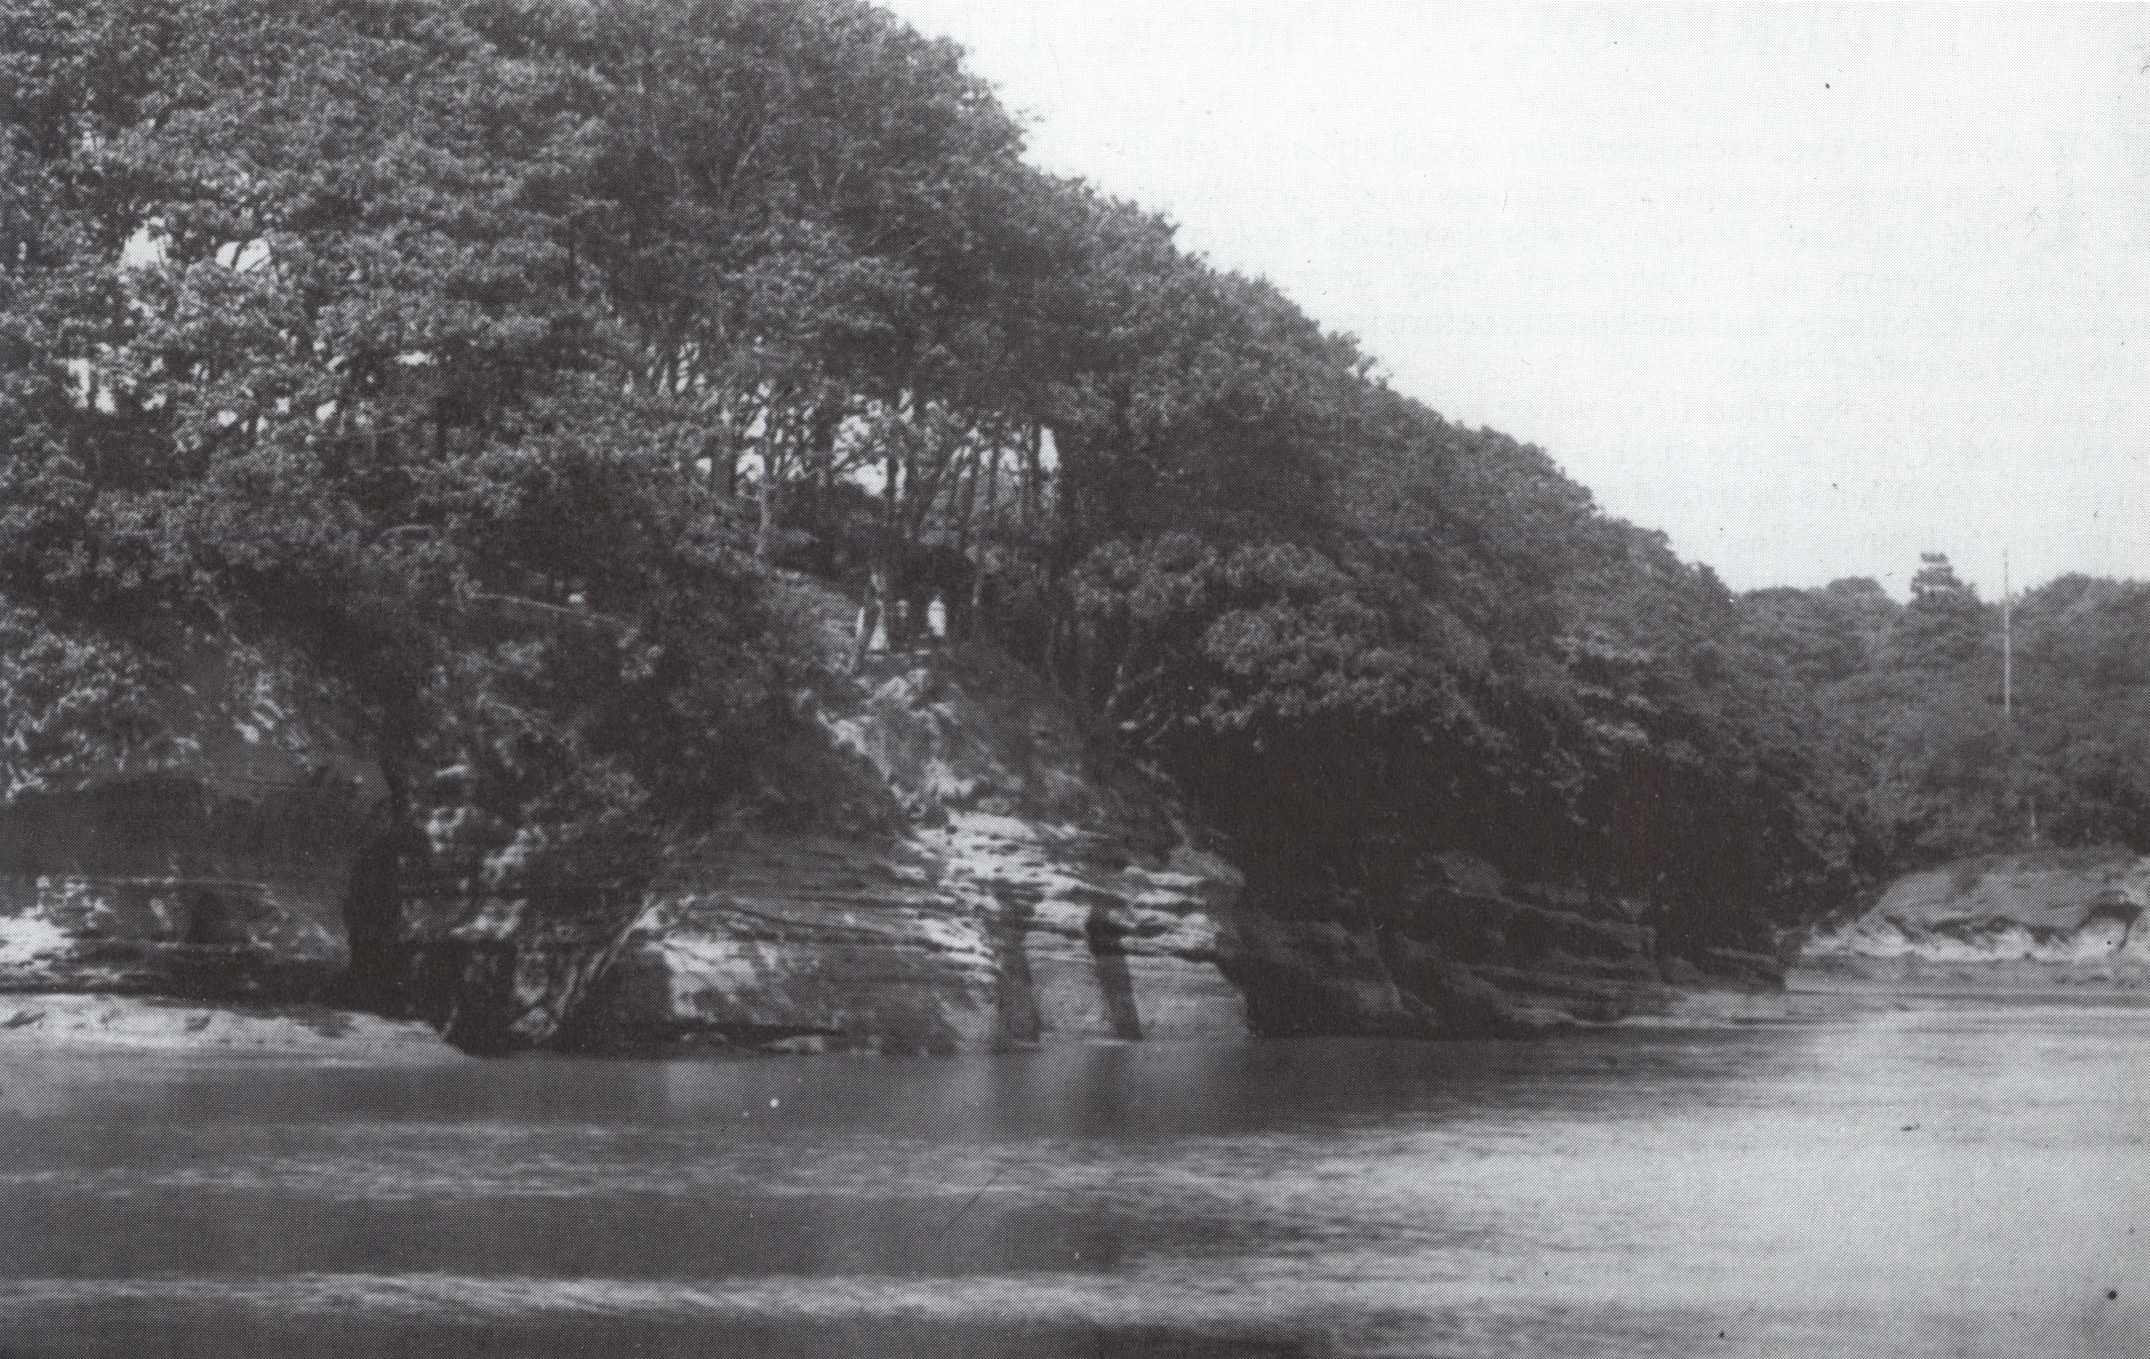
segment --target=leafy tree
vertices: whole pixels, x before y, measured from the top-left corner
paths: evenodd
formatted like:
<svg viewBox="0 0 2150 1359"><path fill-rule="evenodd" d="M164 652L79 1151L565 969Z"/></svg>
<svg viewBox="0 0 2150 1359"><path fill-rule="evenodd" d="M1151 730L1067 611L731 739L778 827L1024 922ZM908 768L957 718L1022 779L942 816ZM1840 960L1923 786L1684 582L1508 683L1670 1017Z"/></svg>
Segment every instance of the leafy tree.
<svg viewBox="0 0 2150 1359"><path fill-rule="evenodd" d="M1960 665L1976 657L1994 631L1986 609L1972 589L1957 577L1945 554L1923 554L1922 567L1911 583L1911 603L1898 617L1889 639L1899 667L1937 669Z"/></svg>

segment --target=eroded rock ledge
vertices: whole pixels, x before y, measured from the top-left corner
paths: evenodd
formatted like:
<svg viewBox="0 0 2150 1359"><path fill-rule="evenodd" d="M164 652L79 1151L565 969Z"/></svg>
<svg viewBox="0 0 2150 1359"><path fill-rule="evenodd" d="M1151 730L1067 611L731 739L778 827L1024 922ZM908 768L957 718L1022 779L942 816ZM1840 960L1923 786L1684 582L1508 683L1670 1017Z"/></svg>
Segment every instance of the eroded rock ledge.
<svg viewBox="0 0 2150 1359"><path fill-rule="evenodd" d="M76 742L65 760L39 759L26 740L0 751L0 990L132 993L203 998L317 998L345 977L351 958L344 914L354 870L366 845L381 833L385 786L378 767L358 746L331 692L282 659L236 640L174 630L137 700L137 723L108 740Z"/></svg>
<svg viewBox="0 0 2150 1359"><path fill-rule="evenodd" d="M1898 881L1864 914L1807 942L1801 959L1805 965L1880 980L2050 981L2139 983L2150 979L2150 928L2141 919L2150 902L2150 861L2121 850L2071 850L1992 856L1908 876Z"/></svg>

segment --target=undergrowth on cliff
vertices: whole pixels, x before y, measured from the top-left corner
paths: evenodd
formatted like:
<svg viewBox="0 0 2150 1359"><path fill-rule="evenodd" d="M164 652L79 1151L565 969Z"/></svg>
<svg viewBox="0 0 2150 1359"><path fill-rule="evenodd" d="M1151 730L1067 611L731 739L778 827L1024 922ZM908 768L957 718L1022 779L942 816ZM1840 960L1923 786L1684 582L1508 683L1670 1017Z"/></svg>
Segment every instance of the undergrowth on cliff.
<svg viewBox="0 0 2150 1359"><path fill-rule="evenodd" d="M0 807L25 794L67 787L90 773L155 760L169 734L157 714L154 696L164 669L155 658L121 641L80 630L59 630L31 610L0 600L0 749Z"/></svg>

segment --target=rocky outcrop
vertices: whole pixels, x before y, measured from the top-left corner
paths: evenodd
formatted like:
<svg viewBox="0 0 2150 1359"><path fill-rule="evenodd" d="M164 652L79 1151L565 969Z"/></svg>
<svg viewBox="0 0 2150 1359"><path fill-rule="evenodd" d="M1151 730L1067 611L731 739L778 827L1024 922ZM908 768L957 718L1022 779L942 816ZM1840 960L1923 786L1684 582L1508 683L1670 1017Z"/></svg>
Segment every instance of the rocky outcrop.
<svg viewBox="0 0 2150 1359"><path fill-rule="evenodd" d="M137 992L210 998L302 998L317 995L343 977L351 956L344 914L355 864L378 825L384 782L341 719L336 695L297 666L233 639L173 630L130 680L130 725L107 740L36 747L28 734L52 725L22 671L10 670L20 687L0 685L0 706L10 737L0 757L0 990Z"/></svg>
<svg viewBox="0 0 2150 1359"><path fill-rule="evenodd" d="M373 974L354 992L391 1015L424 1019L453 1044L470 1052L494 1056L558 1044L585 1011L594 987L606 976L623 948L627 926L638 917L643 904L602 886L546 898L502 898L464 892L459 881L431 881L415 875L402 880L395 937L377 952Z"/></svg>
<svg viewBox="0 0 2150 1359"><path fill-rule="evenodd" d="M583 1041L600 1045L689 1042L935 1052L998 1047L1064 1038L1111 1039L1243 1035L1247 1027L1240 999L1218 968L1226 929L1207 897L1231 878L1221 865L1110 864L1099 840L1081 831L977 813L956 813L949 826L879 845L812 837L754 836L709 854L690 878L661 893L635 928L586 1019Z"/></svg>
<svg viewBox="0 0 2150 1359"><path fill-rule="evenodd" d="M1809 966L1874 978L1991 980L2013 977L2085 981L2137 981L2150 976L2150 930L2140 920L2150 902L2150 861L2122 850L2084 850L1987 857L1908 876L1894 883L1870 910L1846 925L1821 933L1806 943L1801 961Z"/></svg>
<svg viewBox="0 0 2150 1359"><path fill-rule="evenodd" d="M690 1045L941 1052L1073 1039L1126 1040L1245 1035L1246 1008L1220 965L1235 950L1236 871L1196 844L1166 797L1093 744L1038 680L990 649L967 647L877 657L857 679L830 685L811 704L826 746L800 755L781 776L794 824L759 823L706 839L675 855L570 1035L585 1048L642 1048Z"/></svg>
<svg viewBox="0 0 2150 1359"><path fill-rule="evenodd" d="M370 1014L306 1003L197 1002L154 996L38 993L0 996L0 1050L12 1056L56 1056L94 1053L271 1055L321 1062L361 1063L367 1066L451 1063L463 1059L429 1025L394 1021ZM7 1093L22 1094L18 1079L9 1079Z"/></svg>

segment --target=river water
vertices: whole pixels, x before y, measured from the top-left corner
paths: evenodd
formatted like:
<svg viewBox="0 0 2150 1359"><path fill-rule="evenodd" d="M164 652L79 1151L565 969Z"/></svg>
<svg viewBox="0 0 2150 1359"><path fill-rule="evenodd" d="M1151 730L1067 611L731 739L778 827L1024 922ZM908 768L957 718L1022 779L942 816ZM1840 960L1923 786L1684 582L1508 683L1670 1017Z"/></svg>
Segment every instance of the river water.
<svg viewBox="0 0 2150 1359"><path fill-rule="evenodd" d="M1619 1030L1548 1042L1432 1044L1332 1041L1088 1048L971 1059L788 1058L736 1063L533 1060L399 1067L125 1057L0 1059L0 1355L873 1355L1516 1355L2021 1356L2150 1354L2150 1006L2124 999L1796 997L1785 1018Z"/></svg>

